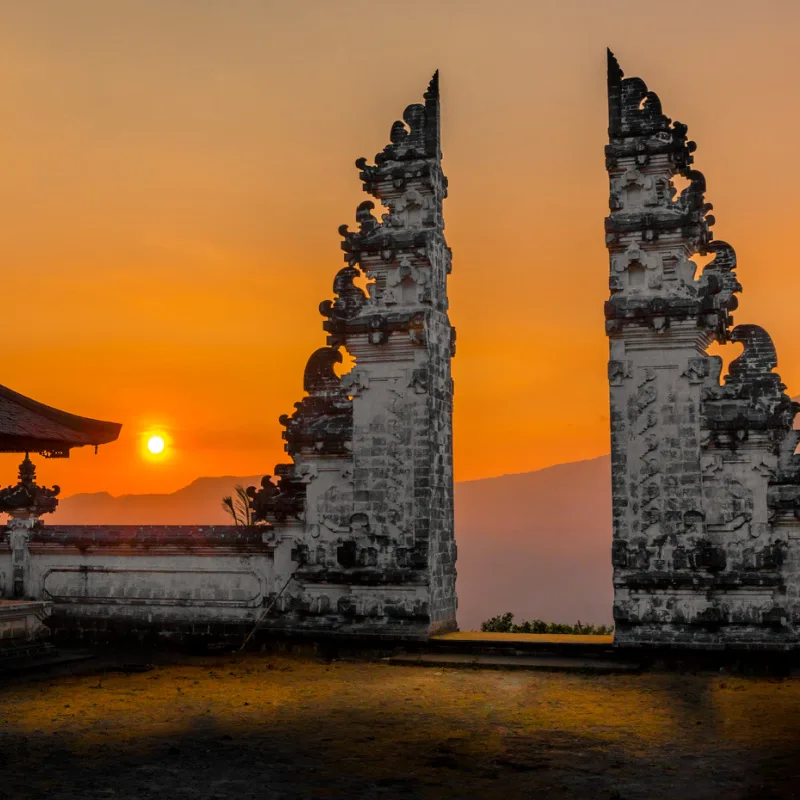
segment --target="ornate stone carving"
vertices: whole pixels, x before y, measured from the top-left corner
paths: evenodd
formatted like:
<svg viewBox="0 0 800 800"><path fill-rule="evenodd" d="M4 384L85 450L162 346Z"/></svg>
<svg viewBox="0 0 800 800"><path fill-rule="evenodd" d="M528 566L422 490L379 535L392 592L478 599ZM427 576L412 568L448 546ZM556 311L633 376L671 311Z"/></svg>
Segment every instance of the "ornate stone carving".
<svg viewBox="0 0 800 800"><path fill-rule="evenodd" d="M800 646L800 600L768 607L751 589L766 585L782 597L800 598L799 576L787 564L784 529L795 530L800 518L800 458L794 455L800 436L791 426L800 405L792 402L775 370L778 356L766 330L754 325L732 326L740 290L734 248L712 237L713 218L704 175L693 167L695 144L687 140L687 127L666 117L659 99L640 78L625 78L614 56L608 53L609 136L605 162L609 173L610 213L606 220L610 296L604 308L612 356L608 366L611 412L615 608L616 645L663 644L686 646ZM722 359L705 352L712 342L744 345L721 383ZM694 255L713 255L699 276ZM675 187L677 175L689 182L679 194Z"/></svg>
<svg viewBox="0 0 800 800"><path fill-rule="evenodd" d="M610 360L608 363L608 375L609 381L612 386L618 386L622 385L623 380L631 377L631 361Z"/></svg>
<svg viewBox="0 0 800 800"><path fill-rule="evenodd" d="M325 347L314 352L308 361L304 376L304 387L309 395L300 402L295 404L295 412L290 416L282 415L280 421L285 427L286 450L291 455L298 453L304 448L311 449L320 454L343 454L349 451L349 445L352 435L352 403L341 383L341 379L336 373L334 367L343 361L341 353L337 348Z"/></svg>
<svg viewBox="0 0 800 800"><path fill-rule="evenodd" d="M19 468L18 483L0 490L0 511L8 514L14 518L38 518L41 514L54 512L58 504L57 496L60 492L60 487L54 485L51 489L37 485L35 474L36 470L27 453Z"/></svg>
<svg viewBox="0 0 800 800"><path fill-rule="evenodd" d="M452 504L452 381L449 368L456 338L447 316L446 276L451 270L451 255L444 238L442 208L448 185L441 168L438 77L434 76L421 104L410 105L391 129L389 144L376 155L374 166L362 157L355 162L365 191L378 201L366 200L357 207L355 230L343 224L339 229L345 265L334 281L334 298L319 305L329 346L316 351L309 360L303 381L307 396L295 405L294 413L282 417L286 447L294 462L277 486L265 477L260 490L249 489L257 518L276 522L275 540L280 543L275 558L277 584L294 576L277 608L288 617L279 623L351 633L367 623L374 634L381 625L395 635L425 637L432 631L454 629L456 604ZM357 363L346 376L338 376L345 348ZM399 602L385 592L407 583L410 598ZM355 282L362 276L368 281L366 294ZM295 571L282 575L288 561ZM379 216L375 205L388 210Z"/></svg>
<svg viewBox="0 0 800 800"><path fill-rule="evenodd" d="M277 485L271 481L271 475L266 475L261 482L261 488L248 487L247 491L256 522L275 522L282 523L291 518L302 520L305 503L306 481L294 475L294 465L278 465L275 470L278 481Z"/></svg>
<svg viewBox="0 0 800 800"><path fill-rule="evenodd" d="M413 371L410 385L417 394L427 393L429 390L430 376L427 368L421 368Z"/></svg>
<svg viewBox="0 0 800 800"><path fill-rule="evenodd" d="M731 362L723 386L706 398L704 409L706 423L715 436L714 441L719 442L729 441L733 446L747 439L751 431L773 431L781 437L791 435L792 422L799 406L784 392L785 386L781 381L780 376L773 371L777 366L777 355L771 337L763 328L755 325L739 325L729 335L729 341L742 343L744 348L741 354Z"/></svg>
<svg viewBox="0 0 800 800"><path fill-rule="evenodd" d="M708 359L704 358L690 358L687 363L686 367L681 375L688 379L690 383L703 383L707 375L708 367Z"/></svg>
<svg viewBox="0 0 800 800"><path fill-rule="evenodd" d="M364 392L369 389L370 382L368 373L363 371L354 369L349 373L342 377L341 384L342 390L350 397L360 396Z"/></svg>
<svg viewBox="0 0 800 800"><path fill-rule="evenodd" d="M374 345L383 345L388 341L390 332L386 317L379 315L375 315L370 318L368 323L369 327L369 335L368 333L369 342Z"/></svg>
<svg viewBox="0 0 800 800"><path fill-rule="evenodd" d="M333 290L336 295L335 301L325 300L320 305L320 313L325 317L345 320L350 319L359 313L367 301L364 291L353 283L361 274L358 269L349 266L340 270L337 274L333 284Z"/></svg>

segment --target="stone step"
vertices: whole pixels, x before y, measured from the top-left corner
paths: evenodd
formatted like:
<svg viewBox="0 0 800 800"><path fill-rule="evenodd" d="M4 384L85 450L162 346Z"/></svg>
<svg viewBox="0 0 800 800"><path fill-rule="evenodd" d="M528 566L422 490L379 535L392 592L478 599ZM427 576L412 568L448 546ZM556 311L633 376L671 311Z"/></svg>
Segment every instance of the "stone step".
<svg viewBox="0 0 800 800"><path fill-rule="evenodd" d="M449 668L465 668L507 670L523 670L601 674L624 673L638 673L642 666L637 662L595 658L576 658L546 655L507 655L501 654L479 655L464 653L425 653L398 655L384 659L389 665Z"/></svg>
<svg viewBox="0 0 800 800"><path fill-rule="evenodd" d="M594 658L618 660L618 655L613 646L613 636L554 635L542 634L508 634L473 632L468 631L431 637L426 646L427 652L484 655L498 654L520 656L563 656L573 658Z"/></svg>
<svg viewBox="0 0 800 800"><path fill-rule="evenodd" d="M40 671L67 664L85 661L95 658L94 654L87 651L78 650L68 651L60 651L53 648L45 652L35 652L29 653L21 652L13 657L9 656L0 660L0 675L7 676L21 675L36 671Z"/></svg>
<svg viewBox="0 0 800 800"><path fill-rule="evenodd" d="M3 643L0 647L0 664L7 663L20 658L43 657L53 654L56 650L52 644L46 641L38 640L12 640Z"/></svg>

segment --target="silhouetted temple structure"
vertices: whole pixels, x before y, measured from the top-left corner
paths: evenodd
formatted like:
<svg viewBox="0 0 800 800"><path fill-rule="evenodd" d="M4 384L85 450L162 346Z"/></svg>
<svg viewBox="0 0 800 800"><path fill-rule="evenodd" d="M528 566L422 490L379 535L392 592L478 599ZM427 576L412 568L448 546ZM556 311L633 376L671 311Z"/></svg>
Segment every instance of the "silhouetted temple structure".
<svg viewBox="0 0 800 800"><path fill-rule="evenodd" d="M31 539L41 527L39 516L54 511L58 503L59 487L46 488L36 484L35 467L27 454L35 452L47 457L68 457L71 448L89 445L97 446L117 440L121 425L71 415L42 404L0 385L0 452L26 454L19 470L18 483L0 490L0 511L9 515L10 519L0 538L0 599L0 660L6 666L22 653L27 657L46 658L51 655L47 641L51 631L43 624L51 610L51 603L30 585Z"/></svg>
<svg viewBox="0 0 800 800"><path fill-rule="evenodd" d="M775 370L778 358L768 332L753 324L733 326L732 312L737 308L736 256L731 245L714 239L704 176L693 167L695 143L687 140L687 127L664 116L658 96L639 78L626 78L610 51L608 58L609 141L605 154L610 183L610 213L605 223L610 262L610 297L604 310L610 345L609 376L611 412L615 642L621 646L789 648L800 644L800 460L794 453L799 437L791 425L800 406L789 398ZM712 343L741 343L744 348L720 381L723 360L706 352ZM698 275L693 256L713 256ZM687 184L678 194L676 178Z"/></svg>
<svg viewBox="0 0 800 800"><path fill-rule="evenodd" d="M378 219L373 201L366 200L356 209L356 231L341 225L345 265L333 279L334 298L320 304L328 344L311 355L304 373L306 395L291 416L283 416L285 447L293 463L276 467L277 485L265 479L260 490L250 489L258 517L273 523L277 546L275 564L277 586L294 577L277 605L282 617L271 622L274 626L333 632L419 637L456 628L455 547L453 526L452 415L451 358L455 350L455 332L448 320L447 277L451 268L451 253L445 242L442 206L448 188L441 164L438 74L432 80L421 104L410 105L390 130L390 143L376 155L374 166L361 157L356 163L364 190L387 209ZM344 349L355 359L355 367L342 378L336 373ZM356 282L366 278L366 291Z"/></svg>

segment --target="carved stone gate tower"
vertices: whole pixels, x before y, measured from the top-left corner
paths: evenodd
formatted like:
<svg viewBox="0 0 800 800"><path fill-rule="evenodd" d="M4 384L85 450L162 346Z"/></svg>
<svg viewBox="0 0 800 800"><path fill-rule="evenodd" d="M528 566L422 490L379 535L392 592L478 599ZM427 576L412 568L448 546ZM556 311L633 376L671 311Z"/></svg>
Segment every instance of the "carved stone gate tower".
<svg viewBox="0 0 800 800"><path fill-rule="evenodd" d="M373 201L361 202L356 213L357 231L341 225L346 266L337 273L332 287L336 298L320 304L328 343L312 355L305 370L305 396L292 415L282 417L286 448L294 463L277 467L278 485L265 481L260 491L251 490L257 515L275 525L275 588L295 575L276 605L282 615L266 623L282 629L419 637L456 628L455 547L453 526L452 397L451 362L456 334L448 319L447 278L451 268L451 253L445 242L442 208L448 185L441 166L438 73L424 94L424 104L410 105L391 129L390 142L370 166L363 157L356 162L365 191L386 208L378 219ZM356 364L344 377L336 372L346 350Z"/></svg>
<svg viewBox="0 0 800 800"><path fill-rule="evenodd" d="M605 223L610 262L610 298L606 305L606 328L610 341L609 375L611 414L615 642L620 646L665 645L704 647L792 648L800 643L800 484L793 418L800 406L789 399L777 374L775 349L767 332L754 324L732 327L740 286L735 275L736 257L730 244L712 239L711 205L705 201L705 177L692 167L695 144L686 138L687 126L663 116L660 100L639 78L626 79L610 51L608 63L609 137L605 158L610 180L610 213ZM722 358L706 354L710 343L741 342L745 347L721 383ZM712 257L699 275L693 256Z"/></svg>

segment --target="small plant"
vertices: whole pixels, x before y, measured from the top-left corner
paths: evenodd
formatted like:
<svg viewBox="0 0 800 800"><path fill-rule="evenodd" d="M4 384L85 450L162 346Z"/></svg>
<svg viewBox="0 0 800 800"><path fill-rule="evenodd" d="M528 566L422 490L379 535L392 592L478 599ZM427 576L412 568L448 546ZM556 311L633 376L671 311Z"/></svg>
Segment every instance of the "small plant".
<svg viewBox="0 0 800 800"><path fill-rule="evenodd" d="M549 623L542 620L525 620L518 624L514 623L514 617L513 613L508 612L501 615L493 617L481 624L481 632L544 634L591 635L611 635L614 630L614 626L601 625L597 626L583 623L579 620L575 625L560 623Z"/></svg>
<svg viewBox="0 0 800 800"><path fill-rule="evenodd" d="M226 496L222 498L222 507L232 518L235 526L250 526L254 525L253 510L250 506L250 499L245 488L241 485L234 485L235 496Z"/></svg>

